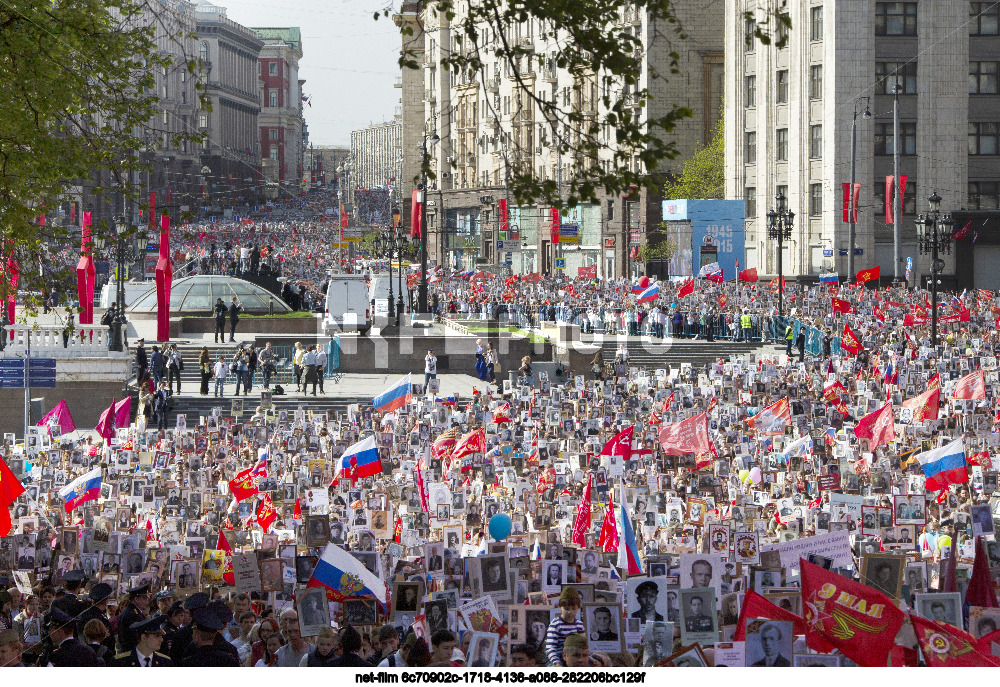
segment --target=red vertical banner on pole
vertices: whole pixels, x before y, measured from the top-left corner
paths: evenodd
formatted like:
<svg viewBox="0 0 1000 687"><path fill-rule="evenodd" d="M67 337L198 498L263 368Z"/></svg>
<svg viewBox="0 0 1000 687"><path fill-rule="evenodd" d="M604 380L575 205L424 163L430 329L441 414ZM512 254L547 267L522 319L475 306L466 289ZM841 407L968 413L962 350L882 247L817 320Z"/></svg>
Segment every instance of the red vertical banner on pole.
<svg viewBox="0 0 1000 687"><path fill-rule="evenodd" d="M856 223L858 219L858 208L861 185L859 182L854 184L852 196L852 205L851 209L852 217L852 221Z"/></svg>
<svg viewBox="0 0 1000 687"><path fill-rule="evenodd" d="M422 230L421 222L422 218L423 192L414 188L411 197L411 215L410 219L411 223L410 234L411 238L420 238Z"/></svg>
<svg viewBox="0 0 1000 687"><path fill-rule="evenodd" d="M551 222L550 233L550 241L554 244L558 244L560 239L559 236L560 212L558 208L552 207L550 213Z"/></svg>
<svg viewBox="0 0 1000 687"><path fill-rule="evenodd" d="M891 224L893 221L893 216L894 200L893 196L894 182L894 175L888 175L885 179L885 220L887 224Z"/></svg>
<svg viewBox="0 0 1000 687"><path fill-rule="evenodd" d="M170 340L169 324L170 314L169 304L172 279L172 263L170 255L170 219L167 214L161 217L161 229L159 247L159 255L155 270L157 301L157 340L162 342Z"/></svg>
<svg viewBox="0 0 1000 687"><path fill-rule="evenodd" d="M902 217L905 199L905 191L907 179L907 175L900 174L899 178L900 188L898 200L894 206Z"/></svg>
<svg viewBox="0 0 1000 687"><path fill-rule="evenodd" d="M148 231L153 231L156 227L156 192L148 192L148 210L149 214L148 219Z"/></svg>
<svg viewBox="0 0 1000 687"><path fill-rule="evenodd" d="M849 182L842 183L843 205L843 222L849 222L850 185Z"/></svg>
<svg viewBox="0 0 1000 687"><path fill-rule="evenodd" d="M502 198L498 200L499 230L502 234L501 238L507 239L506 233L509 225L508 218L508 208L506 199Z"/></svg>
<svg viewBox="0 0 1000 687"><path fill-rule="evenodd" d="M77 270L79 310L79 324L93 325L93 318L94 292L96 272L92 255L92 243L91 212L83 212L83 219L81 249L81 257L78 263Z"/></svg>

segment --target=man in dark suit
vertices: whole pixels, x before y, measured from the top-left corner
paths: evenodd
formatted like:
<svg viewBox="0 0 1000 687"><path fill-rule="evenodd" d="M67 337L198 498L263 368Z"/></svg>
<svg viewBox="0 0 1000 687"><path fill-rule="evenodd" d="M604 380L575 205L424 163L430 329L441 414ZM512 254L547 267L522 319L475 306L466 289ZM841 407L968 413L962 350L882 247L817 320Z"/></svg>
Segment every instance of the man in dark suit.
<svg viewBox="0 0 1000 687"><path fill-rule="evenodd" d="M782 638L782 631L778 625L771 623L766 623L762 628L759 635L764 657L751 665L754 667L789 667L791 664L788 658L782 655L779 650L779 645Z"/></svg>
<svg viewBox="0 0 1000 687"><path fill-rule="evenodd" d="M138 639L135 648L130 651L117 654L111 664L117 667L166 667L174 665L169 657L159 652L163 641L164 633L162 626L164 616L157 615L132 624L129 628Z"/></svg>
<svg viewBox="0 0 1000 687"><path fill-rule="evenodd" d="M135 364L136 362L136 377L137 381L141 381L148 371L149 364L146 351L144 347L144 338L140 338L137 343Z"/></svg>
<svg viewBox="0 0 1000 687"><path fill-rule="evenodd" d="M57 607L53 607L47 615L46 620L48 628L48 633L54 648L48 657L47 665L55 667L96 667L101 664L92 648L74 638L76 619Z"/></svg>
<svg viewBox="0 0 1000 687"><path fill-rule="evenodd" d="M107 648L107 655L114 655L115 639L107 612L107 605L113 590L109 584L101 582L94 585L91 589L89 595L90 606L79 615L77 635L82 636L85 625L91 620L97 619L104 625L108 636L100 643Z"/></svg>
<svg viewBox="0 0 1000 687"><path fill-rule="evenodd" d="M65 593L57 598L52 603L52 607L58 608L67 614L73 617L78 616L83 609L83 605L81 600L77 594L83 585L86 578L81 570L70 570L63 575L63 583Z"/></svg>
<svg viewBox="0 0 1000 687"><path fill-rule="evenodd" d="M118 641L117 646L120 653L130 652L135 648L138 638L131 629L132 625L147 618L149 600L148 595L149 585L145 584L130 590L128 603L118 616Z"/></svg>
<svg viewBox="0 0 1000 687"><path fill-rule="evenodd" d="M219 616L215 609L206 606L193 611L193 632L191 645L193 649L182 662L183 667L239 667L239 660L228 652L217 649L215 645L219 635L219 631L223 629L228 621Z"/></svg>

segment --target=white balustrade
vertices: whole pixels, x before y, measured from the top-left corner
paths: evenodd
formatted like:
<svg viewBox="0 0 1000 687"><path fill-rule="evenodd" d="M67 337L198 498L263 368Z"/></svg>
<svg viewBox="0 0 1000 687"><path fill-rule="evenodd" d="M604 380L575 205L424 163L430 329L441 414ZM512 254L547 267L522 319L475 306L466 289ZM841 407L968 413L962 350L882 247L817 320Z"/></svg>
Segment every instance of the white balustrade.
<svg viewBox="0 0 1000 687"><path fill-rule="evenodd" d="M108 357L124 356L128 354L108 351L109 327L101 325L76 325L68 338L64 341L64 325L15 325L7 327L7 345L4 352L8 355L24 355L30 342L31 357L69 358Z"/></svg>

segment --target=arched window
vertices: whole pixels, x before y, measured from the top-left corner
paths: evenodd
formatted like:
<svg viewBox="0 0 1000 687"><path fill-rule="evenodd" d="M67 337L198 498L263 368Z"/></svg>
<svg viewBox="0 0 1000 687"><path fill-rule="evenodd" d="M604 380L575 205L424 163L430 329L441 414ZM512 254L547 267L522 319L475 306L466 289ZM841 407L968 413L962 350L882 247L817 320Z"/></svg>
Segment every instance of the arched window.
<svg viewBox="0 0 1000 687"><path fill-rule="evenodd" d="M209 47L207 42L201 42L199 49L199 59L204 62L207 62L209 59Z"/></svg>

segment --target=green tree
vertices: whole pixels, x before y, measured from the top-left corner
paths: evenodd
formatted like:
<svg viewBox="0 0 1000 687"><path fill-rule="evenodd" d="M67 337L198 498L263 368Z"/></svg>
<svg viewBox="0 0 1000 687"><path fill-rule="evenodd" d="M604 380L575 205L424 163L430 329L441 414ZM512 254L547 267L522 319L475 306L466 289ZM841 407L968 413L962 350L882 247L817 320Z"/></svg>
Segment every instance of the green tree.
<svg viewBox="0 0 1000 687"><path fill-rule="evenodd" d="M724 160L724 124L721 116L714 128L712 140L708 144L701 147L685 162L681 173L676 179L668 181L664 186L663 195L664 199L723 199L725 191Z"/></svg>
<svg viewBox="0 0 1000 687"><path fill-rule="evenodd" d="M0 113L0 227L4 260L12 254L21 266L18 290L30 303L27 292L40 290L43 280L37 267L49 261L48 251L79 246L67 227L37 224L38 215L56 206L67 186L93 179L98 193L139 201L131 181L148 168L150 142L161 139L164 132L155 128L158 101L153 70L181 68L193 73L197 65L193 58L177 65L164 49L167 41L182 39L181 30L164 28L178 25L168 4L152 0L147 4L126 0L5 0L0 5ZM172 139L196 141L199 136L181 132Z"/></svg>
<svg viewBox="0 0 1000 687"><path fill-rule="evenodd" d="M651 97L649 88L640 87L645 68L647 85L676 73L684 32L671 0L475 0L428 0L403 4L421 13L421 28L447 27L450 45L440 45L440 64L459 82L477 83L487 91L497 64L515 85L508 113L502 112L492 98L485 98L485 118L495 130L505 131L502 149L508 191L519 205L542 203L562 208L596 200L601 191L615 196L639 187L660 186L661 163L679 154L671 135L677 122L693 114L686 106L665 106L652 116L638 115ZM784 46L791 22L788 14L773 2L767 8L745 12L743 29L748 40ZM552 174L542 179L537 172L532 146L541 144L542 131L565 164L561 187ZM554 68L566 70L573 81L570 98L548 98L538 82ZM648 27L649 42L666 48L666 64L653 64L642 56L648 45L632 27L632 17L645 15L644 29ZM410 23L400 22L404 43L399 65L419 70L418 57L423 48L406 43L416 33ZM522 40L528 22L547 44L544 54L535 52L534 39ZM530 136L524 131L507 132L511 121L530 121L540 130ZM422 172L433 179L432 167L425 162Z"/></svg>
<svg viewBox="0 0 1000 687"><path fill-rule="evenodd" d="M656 260L669 260L674 257L677 251L677 242L662 229L658 229L648 235L647 242L638 249L638 261L646 263Z"/></svg>

